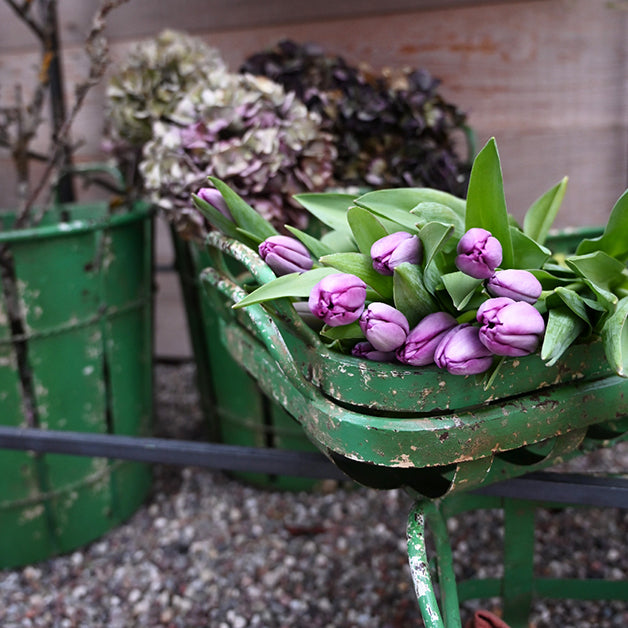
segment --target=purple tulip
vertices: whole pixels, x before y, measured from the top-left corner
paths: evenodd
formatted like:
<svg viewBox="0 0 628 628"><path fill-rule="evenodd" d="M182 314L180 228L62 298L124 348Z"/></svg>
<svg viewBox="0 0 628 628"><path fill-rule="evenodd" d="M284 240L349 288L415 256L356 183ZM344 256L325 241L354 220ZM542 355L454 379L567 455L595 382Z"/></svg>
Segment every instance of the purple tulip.
<svg viewBox="0 0 628 628"><path fill-rule="evenodd" d="M299 241L291 237L280 235L270 236L259 245L259 253L262 258L278 276L296 272L304 272L312 268L313 263L310 255L306 247Z"/></svg>
<svg viewBox="0 0 628 628"><path fill-rule="evenodd" d="M321 319L327 324L332 327L349 324L358 320L364 309L366 296L366 284L355 275L343 273L335 273L327 276L317 283L310 292L308 303L310 310L317 318Z"/></svg>
<svg viewBox="0 0 628 628"><path fill-rule="evenodd" d="M541 337L545 329L544 319L538 311L529 303L522 301L515 301L507 297L499 297L485 301L478 310L477 319L481 324L479 337L482 343L495 354L506 356L523 356L534 352L538 346Z"/></svg>
<svg viewBox="0 0 628 628"><path fill-rule="evenodd" d="M379 362L390 362L394 361L395 355L394 351L392 352L384 352L376 349L367 341L359 342L353 347L352 352L353 356Z"/></svg>
<svg viewBox="0 0 628 628"><path fill-rule="evenodd" d="M409 332L409 325L405 316L398 310L387 304L379 302L372 302L361 314L359 324L368 341L375 349L385 352L394 351L404 343Z"/></svg>
<svg viewBox="0 0 628 628"><path fill-rule="evenodd" d="M197 196L213 207L229 220L234 220L229 209L220 192L214 188L205 187L198 190Z"/></svg>
<svg viewBox="0 0 628 628"><path fill-rule="evenodd" d="M493 297L508 297L516 301L524 301L531 304L535 303L541 294L542 290L541 282L530 272L525 270L511 269L497 271L486 283L487 290Z"/></svg>
<svg viewBox="0 0 628 628"><path fill-rule="evenodd" d="M465 322L455 327L445 334L437 348L434 356L435 362L440 368L445 368L450 373L456 375L469 375L481 373L489 369L493 361L493 356L490 350L479 341L479 328Z"/></svg>
<svg viewBox="0 0 628 628"><path fill-rule="evenodd" d="M418 237L409 233L400 231L383 237L373 243L370 252L371 257L373 261L373 268L379 273L385 275L393 275L394 268L399 265L406 262L417 264L421 263L422 251L422 246Z"/></svg>
<svg viewBox="0 0 628 628"><path fill-rule="evenodd" d="M455 262L459 270L472 277L480 279L486 279L492 276L502 260L502 248L500 242L487 230L480 228L470 228L460 240L457 247L457 255Z"/></svg>
<svg viewBox="0 0 628 628"><path fill-rule="evenodd" d="M447 332L457 325L456 319L448 313L442 312L437 312L425 316L408 334L405 344L398 348L396 354L398 361L415 366L424 366L434 362L434 354L437 347Z"/></svg>

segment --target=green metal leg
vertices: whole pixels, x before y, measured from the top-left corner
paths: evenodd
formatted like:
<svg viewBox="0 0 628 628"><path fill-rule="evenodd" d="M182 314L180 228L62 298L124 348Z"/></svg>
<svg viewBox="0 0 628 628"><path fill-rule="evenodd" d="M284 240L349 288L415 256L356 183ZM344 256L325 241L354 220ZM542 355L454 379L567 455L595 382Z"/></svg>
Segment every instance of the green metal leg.
<svg viewBox="0 0 628 628"><path fill-rule="evenodd" d="M410 513L407 528L407 542L409 562L416 595L425 626L429 628L460 628L461 624L451 549L448 539L445 521L435 505L431 502L417 501ZM425 544L425 522L427 518L435 538L439 584L444 612L444 621L441 615L430 576Z"/></svg>
<svg viewBox="0 0 628 628"><path fill-rule="evenodd" d="M503 505L504 513L504 572L502 596L504 607L504 620L513 628L527 628L529 624L528 620L534 592L534 572L533 568L534 550L535 511L538 504L514 499L504 499Z"/></svg>

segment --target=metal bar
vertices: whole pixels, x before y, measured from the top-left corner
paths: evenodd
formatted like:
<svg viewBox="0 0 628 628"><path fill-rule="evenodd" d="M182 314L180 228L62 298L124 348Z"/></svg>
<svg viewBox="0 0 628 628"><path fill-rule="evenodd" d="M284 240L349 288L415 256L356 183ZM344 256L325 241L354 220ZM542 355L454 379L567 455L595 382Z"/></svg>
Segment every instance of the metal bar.
<svg viewBox="0 0 628 628"><path fill-rule="evenodd" d="M427 628L446 628L442 618L431 579L425 544L425 519L424 508L428 506L429 502L417 501L410 511L407 524L407 548L409 564L415 592L423 621Z"/></svg>
<svg viewBox="0 0 628 628"><path fill-rule="evenodd" d="M52 453L131 460L142 462L204 467L229 471L240 471L290 475L313 478L346 479L345 475L321 453L258 448L170 439L127 436L0 426L0 448L32 451L42 453Z"/></svg>
<svg viewBox="0 0 628 628"><path fill-rule="evenodd" d="M448 628L461 628L461 622L459 608L459 601L455 577L452 551L447 530L446 520L433 502L429 502L424 505L424 512L427 524L433 535L437 560L438 583L444 624Z"/></svg>
<svg viewBox="0 0 628 628"><path fill-rule="evenodd" d="M614 507L628 509L628 478L609 475L601 477L596 475L551 472L536 472L477 489L475 494L535 501L553 502L559 504L585 505L595 507Z"/></svg>
<svg viewBox="0 0 628 628"><path fill-rule="evenodd" d="M534 576L534 555L535 517L536 503L509 499L504 499L504 554L503 559L504 567L503 588L502 592L504 619L513 628L527 628L529 624L529 616L533 598Z"/></svg>
<svg viewBox="0 0 628 628"><path fill-rule="evenodd" d="M230 471L246 471L316 478L347 479L345 475L322 454L314 452L301 452L169 439L23 428L0 425L0 448L131 460L143 462L205 467ZM628 479L621 477L600 477L581 474L569 474L550 472L536 472L474 490L475 494L537 501L541 500L561 504L578 504L599 507L615 507L628 509Z"/></svg>

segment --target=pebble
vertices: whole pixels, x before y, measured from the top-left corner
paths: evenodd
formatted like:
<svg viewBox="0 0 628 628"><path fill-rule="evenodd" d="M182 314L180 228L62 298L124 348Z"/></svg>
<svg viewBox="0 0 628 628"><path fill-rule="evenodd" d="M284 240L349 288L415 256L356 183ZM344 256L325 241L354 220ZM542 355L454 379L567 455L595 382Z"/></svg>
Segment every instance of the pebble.
<svg viewBox="0 0 628 628"><path fill-rule="evenodd" d="M214 470L154 466L154 490L148 502L130 520L87 547L42 563L0 572L0 627L5 628L46 628L64 626L86 628L199 628L283 628L289 626L315 628L413 628L422 625L410 576L405 545L405 527L411 499L403 490L381 491L327 483L309 492L282 492L256 488ZM539 510L535 570L544 577L577 577L582 575L618 580L628 575L628 553L625 546L628 529L628 512L615 509ZM501 574L501 512L490 510L457 515L448 522L458 579L480 573L495 578ZM158 365L156 377L158 428L163 435L193 439L202 435L202 417L193 391L193 369L188 365ZM628 602L535 601L529 625L539 628L615 628L628 626ZM628 447L593 456L591 465L619 463L628 469ZM462 612L463 621L477 608L499 609L499 599L465 602Z"/></svg>

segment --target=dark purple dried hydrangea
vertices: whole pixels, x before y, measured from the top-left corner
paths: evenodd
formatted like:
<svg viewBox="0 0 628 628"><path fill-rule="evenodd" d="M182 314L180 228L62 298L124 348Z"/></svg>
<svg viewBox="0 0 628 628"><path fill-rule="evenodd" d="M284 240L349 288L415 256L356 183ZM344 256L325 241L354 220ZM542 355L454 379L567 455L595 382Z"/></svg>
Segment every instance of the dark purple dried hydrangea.
<svg viewBox="0 0 628 628"><path fill-rule="evenodd" d="M323 126L334 135L338 154L334 175L339 184L375 187L426 186L448 191L461 196L465 196L470 166L457 153L455 147L456 137L466 130L466 116L456 106L445 101L438 93L439 81L423 70L375 73L351 66L340 56L327 55L319 46L283 40L271 49L249 56L240 71L269 77L297 95L311 111L317 111L323 119Z"/></svg>

